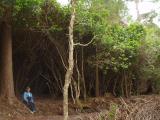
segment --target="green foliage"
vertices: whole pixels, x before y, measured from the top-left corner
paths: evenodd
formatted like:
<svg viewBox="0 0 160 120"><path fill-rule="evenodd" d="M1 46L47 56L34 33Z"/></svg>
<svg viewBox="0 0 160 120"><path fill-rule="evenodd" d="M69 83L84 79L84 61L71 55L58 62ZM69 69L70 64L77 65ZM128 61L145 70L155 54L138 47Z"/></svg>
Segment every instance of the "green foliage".
<svg viewBox="0 0 160 120"><path fill-rule="evenodd" d="M14 16L13 18L15 19L13 19L16 26L18 27L18 26L20 27L24 26L23 27L35 26L37 22L37 13L40 9L40 4L42 4L42 0L16 0L16 3L14 7L14 11L13 16Z"/></svg>
<svg viewBox="0 0 160 120"><path fill-rule="evenodd" d="M139 64L140 69L140 73L139 73L141 77L139 78L146 80L151 80L154 88L156 90L153 92L158 92L159 94L160 90L160 61L159 63L160 59L160 40L159 42L160 38L160 28L156 27L158 26L151 25L150 26L146 26L146 33L147 31L146 41L144 42L142 47L140 48L144 50L139 51L141 55L141 60L142 58L143 62L140 66Z"/></svg>
<svg viewBox="0 0 160 120"><path fill-rule="evenodd" d="M75 27L76 27L76 31L78 31L80 35L84 35L91 32L95 35L95 34L99 34L99 33L103 32L103 30L106 25L106 20L108 15L108 11L105 7L104 5L104 1L102 0L96 0L90 1L84 0L80 0L77 4L77 8L76 23L77 23Z"/></svg>
<svg viewBox="0 0 160 120"><path fill-rule="evenodd" d="M44 29L49 29L52 31L61 31L65 25L66 28L67 22L68 24L67 18L69 15L69 9L66 7L62 7L54 0L24 0L26 1L20 0L16 0L16 3L14 7L13 20L14 26L22 28L27 27L27 28Z"/></svg>
<svg viewBox="0 0 160 120"><path fill-rule="evenodd" d="M99 115L98 120L105 120L105 116L106 117L104 113L99 113Z"/></svg>
<svg viewBox="0 0 160 120"><path fill-rule="evenodd" d="M7 10L8 11L10 9L12 9L15 3L15 0L1 0L0 3L0 19L5 16Z"/></svg>
<svg viewBox="0 0 160 120"><path fill-rule="evenodd" d="M126 17L127 9L124 0L78 0L77 2L76 11L75 38L78 42L82 40L84 36L88 36L90 38L96 36L96 39L94 43L98 46L97 58L91 56L89 61L92 65L96 65L96 59L98 59L98 63L100 68L105 72L108 70L112 70L116 73L122 70L126 70L132 69L136 66L139 72L139 79L143 78L147 80L151 79L154 83L155 88L160 91L160 52L160 29L154 24L152 20L157 15L153 10L151 13L143 14L143 18L148 22L142 25L136 23L128 25L122 22L122 18ZM12 22L13 28L29 28L42 31L46 28L48 30L56 36L60 35L60 36L64 35L65 36L68 31L68 26L69 24L71 7L69 6L63 7L54 0L0 0L0 19L5 14L5 10L9 8L13 8L12 14L13 20ZM139 60L143 64L139 65Z"/></svg>
<svg viewBox="0 0 160 120"><path fill-rule="evenodd" d="M127 15L128 15L127 9L128 11L126 4L125 6L125 2L122 0L105 0L105 4L109 14L109 17L108 22L111 24L115 23L119 23L122 19L123 18Z"/></svg>
<svg viewBox="0 0 160 120"><path fill-rule="evenodd" d="M111 120L115 120L116 118L116 114L118 107L118 105L114 103L113 102L110 106L108 115L108 119Z"/></svg>
<svg viewBox="0 0 160 120"><path fill-rule="evenodd" d="M0 3L1 5L6 6L13 6L16 0L1 0Z"/></svg>
<svg viewBox="0 0 160 120"><path fill-rule="evenodd" d="M79 36L83 36L88 34L92 34L93 36L97 36L96 39L96 43L98 43L100 47L101 45L100 51L101 51L98 55L99 67L104 70L111 69L115 71L117 71L121 69L127 69L133 64L135 59L137 55L137 50L139 47L142 39L144 39L145 33L143 26L136 24L128 25L130 26L121 25L121 13L122 11L126 11L126 8L124 2L120 0L117 1L111 0L106 1L102 0L95 0L91 1L81 0L76 4L78 4L77 9L77 14L76 18L77 23L75 27L76 27L76 30L79 34ZM93 58L92 60L93 56L90 61L94 66L95 62Z"/></svg>
<svg viewBox="0 0 160 120"><path fill-rule="evenodd" d="M90 1L86 0L79 0L77 3L77 7L76 12L77 10L76 17L76 27L75 25L76 31L78 31L80 35L81 36L86 35L91 33L93 36L97 36L97 40L99 41L105 33L107 29L106 29L109 24L119 23L121 21L121 17L120 15L121 11L126 11L124 10L125 8L124 1L120 0L117 1L113 0L107 0L109 1L101 0L94 0Z"/></svg>
<svg viewBox="0 0 160 120"><path fill-rule="evenodd" d="M141 40L143 40L145 35L145 30L144 32L143 26L136 24L131 24L133 25L126 26L116 25L108 26L106 32L103 36L101 40L101 44L104 48L100 49L97 57L99 62L99 67L104 70L111 69L116 72L123 69L127 69L133 65L137 56L138 52L139 51L137 51L141 43Z"/></svg>

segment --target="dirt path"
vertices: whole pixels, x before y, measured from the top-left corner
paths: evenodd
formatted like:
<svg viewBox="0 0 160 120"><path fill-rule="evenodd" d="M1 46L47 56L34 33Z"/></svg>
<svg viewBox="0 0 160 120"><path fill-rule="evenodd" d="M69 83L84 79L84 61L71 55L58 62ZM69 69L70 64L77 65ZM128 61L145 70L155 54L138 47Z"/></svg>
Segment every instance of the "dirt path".
<svg viewBox="0 0 160 120"><path fill-rule="evenodd" d="M93 114L87 114L83 115L85 114L81 115L71 115L69 118L69 120L98 120L99 118L99 114L95 113L91 113ZM36 116L38 117L28 118L26 119L29 120L63 120L63 116L46 116L48 117L44 116Z"/></svg>
<svg viewBox="0 0 160 120"><path fill-rule="evenodd" d="M127 101L127 100L123 102L126 102L125 108L123 105L123 109L127 109L129 111L130 111L127 116L123 118L119 118L118 120L160 120L160 97L158 96L148 96L145 98L139 98L131 99L132 102ZM96 112L92 113L83 113L78 115L74 115L70 116L69 120L99 120L101 114L107 116L107 109L105 112L105 110L100 113ZM61 116L50 116L46 117L42 116L36 116L38 117L34 117L26 120L63 120L63 117ZM107 120L107 118L106 118L102 120ZM126 103L128 102L129 104ZM122 110L120 113L121 114ZM128 108L127 107L128 105Z"/></svg>
<svg viewBox="0 0 160 120"><path fill-rule="evenodd" d="M99 120L101 114L105 115L107 112L108 111L103 110L102 112L98 113L99 112L89 113L81 113L78 115L71 115L69 116L69 120ZM63 120L63 116L61 115L47 116L38 116L33 114L32 116L24 117L26 118L18 117L11 118L11 120ZM0 119L1 120L9 120L7 119Z"/></svg>

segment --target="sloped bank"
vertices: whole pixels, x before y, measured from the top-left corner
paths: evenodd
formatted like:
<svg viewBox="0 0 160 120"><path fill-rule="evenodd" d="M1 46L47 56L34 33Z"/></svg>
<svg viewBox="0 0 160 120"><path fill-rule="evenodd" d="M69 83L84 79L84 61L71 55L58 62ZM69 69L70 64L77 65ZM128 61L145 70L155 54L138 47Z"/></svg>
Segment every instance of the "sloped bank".
<svg viewBox="0 0 160 120"><path fill-rule="evenodd" d="M160 100L158 100L160 99L149 102L146 103L140 107L139 108L137 112L136 110L136 112L132 114L128 120L160 120Z"/></svg>

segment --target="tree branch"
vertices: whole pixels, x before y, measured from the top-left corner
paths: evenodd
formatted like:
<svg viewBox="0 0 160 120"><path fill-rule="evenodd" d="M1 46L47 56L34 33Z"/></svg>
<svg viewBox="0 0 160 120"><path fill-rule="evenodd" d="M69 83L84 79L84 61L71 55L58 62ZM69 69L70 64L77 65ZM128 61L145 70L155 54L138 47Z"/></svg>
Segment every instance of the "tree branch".
<svg viewBox="0 0 160 120"><path fill-rule="evenodd" d="M91 40L91 41L85 44L77 43L74 44L74 46L83 46L84 47L90 45L94 40L97 36L94 36Z"/></svg>
<svg viewBox="0 0 160 120"><path fill-rule="evenodd" d="M66 70L67 70L68 67L67 67L61 54L60 51L56 45L55 46L61 59L63 65ZM52 43L54 44L53 39L54 41L54 39L48 30L45 30L45 32Z"/></svg>

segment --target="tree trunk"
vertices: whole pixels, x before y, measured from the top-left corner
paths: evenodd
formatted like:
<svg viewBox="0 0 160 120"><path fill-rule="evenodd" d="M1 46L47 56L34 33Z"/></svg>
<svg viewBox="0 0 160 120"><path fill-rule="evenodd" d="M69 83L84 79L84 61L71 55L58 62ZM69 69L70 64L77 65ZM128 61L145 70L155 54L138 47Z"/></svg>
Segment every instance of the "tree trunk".
<svg viewBox="0 0 160 120"><path fill-rule="evenodd" d="M82 49L82 67L81 65L82 76L83 90L83 95L85 102L87 97L86 92L86 88L84 74L84 48L82 47L81 51Z"/></svg>
<svg viewBox="0 0 160 120"><path fill-rule="evenodd" d="M136 7L137 17L137 21L139 21L140 23L141 17L140 19L141 15L140 17L139 6L139 2L141 1L137 0L134 0Z"/></svg>
<svg viewBox="0 0 160 120"><path fill-rule="evenodd" d="M68 89L71 82L71 80L73 72L74 62L74 57L73 59L74 55L74 45L73 34L73 30L75 18L75 5L74 1L75 0L71 1L72 7L72 11L70 23L69 28L69 55L68 62L68 66L65 76L65 81L63 91L63 106L64 120L68 120Z"/></svg>
<svg viewBox="0 0 160 120"><path fill-rule="evenodd" d="M125 97L129 98L128 97L128 75L127 77L125 70L124 73L124 81L125 93Z"/></svg>
<svg viewBox="0 0 160 120"><path fill-rule="evenodd" d="M0 92L1 97L7 98L8 101L11 105L13 102L13 98L15 98L14 87L13 78L12 61L12 38L11 27L7 22L3 22L2 25L2 30L1 47L1 67L0 72L1 88L1 94Z"/></svg>
<svg viewBox="0 0 160 120"><path fill-rule="evenodd" d="M113 86L113 95L116 96L116 92L115 92L118 79L118 77L116 78L115 79Z"/></svg>
<svg viewBox="0 0 160 120"><path fill-rule="evenodd" d="M96 88L95 89L96 97L100 96L99 95L99 75L98 62L97 54L98 50L97 45L96 46L96 79L95 86Z"/></svg>
<svg viewBox="0 0 160 120"><path fill-rule="evenodd" d="M124 94L124 82L123 84L124 80L123 76L122 74L121 85L121 95L123 98Z"/></svg>
<svg viewBox="0 0 160 120"><path fill-rule="evenodd" d="M129 98L131 96L132 88L132 79L131 75L132 75L130 71L128 75L129 81L128 79L129 83Z"/></svg>

